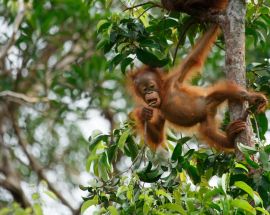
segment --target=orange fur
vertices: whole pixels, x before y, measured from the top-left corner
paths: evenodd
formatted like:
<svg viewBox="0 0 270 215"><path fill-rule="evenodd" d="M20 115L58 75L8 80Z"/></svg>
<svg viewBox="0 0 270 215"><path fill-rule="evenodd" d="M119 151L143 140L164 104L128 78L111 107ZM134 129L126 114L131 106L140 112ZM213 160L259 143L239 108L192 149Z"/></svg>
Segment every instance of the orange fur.
<svg viewBox="0 0 270 215"><path fill-rule="evenodd" d="M190 86L183 82L191 76L194 71L201 68L220 30L216 26L212 26L198 41L190 53L181 65L172 70L172 73L167 74L157 69L146 66L131 72L128 77L128 82L133 93L140 100L139 105L134 111L133 115L136 122L137 129L142 136L146 137L146 141L149 146L153 150L160 146L165 146L165 122L177 129L185 128L190 129L196 128L196 133L211 146L224 151L232 151L234 148L234 140L237 134L244 130L246 126L244 121L239 120L231 123L225 133L219 129L219 123L216 119L217 109L225 100L241 102L247 101L251 104L258 105L258 111L263 110L267 103L265 96L259 93L249 92L234 83L227 81L221 81L212 86L206 88Z"/></svg>
<svg viewBox="0 0 270 215"><path fill-rule="evenodd" d="M176 11L185 12L197 16L201 15L197 13L202 12L204 12L208 10L222 11L223 10L227 7L228 3L228 0L161 0L162 6L166 9L172 11Z"/></svg>

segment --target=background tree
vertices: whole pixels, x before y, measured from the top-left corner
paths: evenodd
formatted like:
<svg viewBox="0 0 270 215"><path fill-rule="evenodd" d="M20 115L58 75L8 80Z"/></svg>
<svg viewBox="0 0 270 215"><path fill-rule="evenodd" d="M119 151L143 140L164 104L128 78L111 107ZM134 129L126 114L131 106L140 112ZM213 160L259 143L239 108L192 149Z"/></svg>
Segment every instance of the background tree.
<svg viewBox="0 0 270 215"><path fill-rule="evenodd" d="M172 153L163 160L143 146L134 136L130 122L124 122L132 104L125 88L125 79L123 74L135 64L145 63L150 65L170 67L184 55L202 30L207 28L206 24L200 23L184 13L168 12L157 7L158 1L133 7L141 2L132 1L70 0L64 2L53 0L14 1L2 0L0 4L0 77L0 209L0 214L26 213L45 214L57 208L59 214L80 214L81 195L85 196L81 210L85 211L90 205L95 205L99 213L124 214L137 213L152 214L175 213L188 214L200 212L218 214L223 213L250 214L260 213L268 214L270 189L269 148L265 136L268 126L268 121L265 114L250 117L256 136L256 145L252 147L239 147L245 157L245 161L238 161L231 155L224 155L203 147L199 147L195 137L185 137L172 131L168 132L169 147ZM268 2L263 1L247 3L246 26L246 74L248 87L263 92L269 96L270 91L269 42L270 11ZM223 76L224 54L224 43L221 39L216 45L207 63L204 74L192 80L194 84L204 85L212 83ZM91 130L97 126L97 121L90 121L94 113L98 113L107 119L112 135L93 133L89 143L81 131ZM214 177L220 177L218 185L214 188L207 183ZM81 188L85 193L78 193L79 184L85 184ZM257 162L249 158L255 155ZM85 176L85 164L89 174ZM229 121L225 117L224 126ZM90 124L82 124L86 119Z"/></svg>

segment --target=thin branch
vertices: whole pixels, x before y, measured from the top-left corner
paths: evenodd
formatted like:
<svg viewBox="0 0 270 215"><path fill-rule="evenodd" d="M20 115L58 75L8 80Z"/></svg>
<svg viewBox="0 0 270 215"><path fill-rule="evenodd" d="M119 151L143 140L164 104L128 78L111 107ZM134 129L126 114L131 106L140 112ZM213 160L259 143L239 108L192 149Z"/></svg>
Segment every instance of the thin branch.
<svg viewBox="0 0 270 215"><path fill-rule="evenodd" d="M0 98L5 98L9 100L20 104L23 103L28 103L30 104L42 102L49 102L49 99L45 97L45 98L30 97L25 95L25 94L15 92L11 91L3 91L1 92L0 93Z"/></svg>
<svg viewBox="0 0 270 215"><path fill-rule="evenodd" d="M138 19L142 17L147 11L157 6L153 5L143 11L138 17Z"/></svg>
<svg viewBox="0 0 270 215"><path fill-rule="evenodd" d="M16 35L18 32L20 25L22 22L25 15L25 9L24 0L19 0L18 3L18 13L15 19L13 28L13 32L10 38L6 44L6 45L1 48L0 51L0 60L4 58L7 54L10 48L15 44L16 40Z"/></svg>
<svg viewBox="0 0 270 215"><path fill-rule="evenodd" d="M4 179L0 178L0 186L10 192L10 193L13 197L13 198L16 202L20 203L23 208L31 207L31 205L24 193L24 192L21 186L21 179L12 162L10 156L8 149L6 148L5 147L3 140L3 133L1 127L0 130L0 151L1 163L0 172L4 175Z"/></svg>
<svg viewBox="0 0 270 215"><path fill-rule="evenodd" d="M252 113L252 117L255 123L256 132L257 136L258 139L260 144L261 144L261 140L259 130L260 132L257 120L254 113Z"/></svg>
<svg viewBox="0 0 270 215"><path fill-rule="evenodd" d="M149 1L149 2L142 3L137 5L131 6L133 7L128 7L125 9L124 10L124 11L131 10L135 9L135 8L150 4L152 5L151 8L155 7L164 8L162 6L154 2Z"/></svg>
<svg viewBox="0 0 270 215"><path fill-rule="evenodd" d="M192 19L188 21L184 27L184 28L181 32L179 36L178 42L174 53L173 60L173 64L174 66L175 62L178 50L181 44L182 42L183 44L183 41L187 32L192 25L196 23L196 20Z"/></svg>
<svg viewBox="0 0 270 215"><path fill-rule="evenodd" d="M11 183L11 180L7 180L0 179L0 186L10 192L14 200L20 204L21 204L22 207L25 208L31 207L31 205L27 198L26 198L22 189L21 188L21 187L14 185L16 184ZM12 179L11 177L10 179Z"/></svg>
<svg viewBox="0 0 270 215"><path fill-rule="evenodd" d="M112 174L111 179L110 179L105 183L109 183L110 182L115 178L129 171L129 170L133 170L132 169L138 160L141 155L141 158L139 162L139 166L141 163L143 158L144 152L145 154L146 144L144 144L143 148L137 155L132 162L132 164L126 169L122 171L115 174Z"/></svg>
<svg viewBox="0 0 270 215"><path fill-rule="evenodd" d="M33 170L36 172L40 180L42 180L46 181L49 189L58 197L60 201L70 209L73 213L77 211L77 210L72 207L71 205L53 185L48 179L44 171L43 172L43 168L37 159L27 150L27 146L28 144L24 138L22 136L21 131L19 127L15 118L14 113L10 113L14 130L16 135L17 136L19 145L21 146L23 151L27 157Z"/></svg>

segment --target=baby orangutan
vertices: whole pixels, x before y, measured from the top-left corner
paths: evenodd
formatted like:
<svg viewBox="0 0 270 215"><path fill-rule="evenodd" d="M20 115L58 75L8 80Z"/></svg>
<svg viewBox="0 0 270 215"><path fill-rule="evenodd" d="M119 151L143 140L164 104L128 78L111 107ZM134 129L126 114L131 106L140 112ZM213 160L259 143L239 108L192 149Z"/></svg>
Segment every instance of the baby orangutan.
<svg viewBox="0 0 270 215"><path fill-rule="evenodd" d="M234 140L237 134L244 130L247 127L245 121L239 120L230 123L225 133L219 129L218 121L215 118L217 111L217 107L226 100L240 102L248 101L252 105L256 105L258 113L262 111L266 108L267 100L263 94L253 92L249 92L236 84L226 81L220 82L211 87L205 88L191 86L184 82L191 75L194 70L198 70L202 67L206 57L219 32L218 27L211 27L198 41L189 55L183 60L182 64L173 69L168 75L158 69L145 66L129 74L130 82L136 95L141 101L140 106L133 111L132 115L140 132L146 136L147 143L153 151L158 147L165 144L165 131L164 133L165 122L169 122L169 124L177 128L189 128L199 124L198 129L199 136L205 140L211 146L224 151L230 151L234 149ZM146 129L144 127L146 122Z"/></svg>

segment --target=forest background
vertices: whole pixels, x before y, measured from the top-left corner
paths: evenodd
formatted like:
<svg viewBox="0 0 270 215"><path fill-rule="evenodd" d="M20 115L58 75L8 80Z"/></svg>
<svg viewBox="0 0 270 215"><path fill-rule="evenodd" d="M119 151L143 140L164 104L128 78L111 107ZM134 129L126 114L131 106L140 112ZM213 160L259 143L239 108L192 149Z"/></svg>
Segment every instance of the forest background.
<svg viewBox="0 0 270 215"><path fill-rule="evenodd" d="M138 7L139 1L81 0L20 0L14 1L0 0L0 215L11 214L49 214L57 211L57 214L111 214L193 214L263 214L269 214L270 207L269 118L269 111L258 115L252 114L251 119L256 144L251 147L238 145L243 155L241 159L231 154L220 153L200 143L195 136L184 136L180 133L169 130L167 135L170 153L156 155L143 145L143 141L135 137L128 115L134 105L125 86L125 73L134 65L145 63L155 66L171 67L175 59L177 64L183 58L199 35L207 28L207 24L198 22L190 25L192 18L184 13L171 13L156 6L158 0ZM246 73L247 87L255 91L262 91L269 98L270 88L270 5L268 0L248 1L245 22L246 48ZM224 77L224 61L225 55L224 38L221 36L214 46L201 76L196 77L191 83L202 86L209 85ZM224 127L228 122L228 111L224 111L226 116L222 119Z"/></svg>

